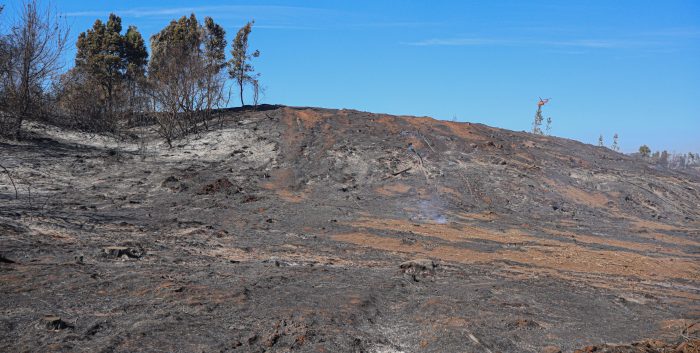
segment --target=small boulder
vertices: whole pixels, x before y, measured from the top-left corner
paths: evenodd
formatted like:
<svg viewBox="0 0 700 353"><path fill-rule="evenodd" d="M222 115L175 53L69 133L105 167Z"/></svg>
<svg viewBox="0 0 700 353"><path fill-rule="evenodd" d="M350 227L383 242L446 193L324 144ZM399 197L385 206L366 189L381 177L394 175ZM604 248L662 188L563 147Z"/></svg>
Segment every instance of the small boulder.
<svg viewBox="0 0 700 353"><path fill-rule="evenodd" d="M231 190L235 193L242 191L240 188L234 188L234 184L230 180L226 178L220 178L202 187L198 194L213 194L221 192L228 192Z"/></svg>
<svg viewBox="0 0 700 353"><path fill-rule="evenodd" d="M52 315L47 315L42 318L43 325L44 325L46 329L53 331L56 331L71 327L71 325L70 325L64 321L58 316Z"/></svg>
<svg viewBox="0 0 700 353"><path fill-rule="evenodd" d="M108 246L103 249L103 254L108 257L113 258L132 258L136 259L140 258L143 254L143 250L125 246Z"/></svg>
<svg viewBox="0 0 700 353"><path fill-rule="evenodd" d="M437 266L435 262L429 259L416 259L403 262L399 266L403 273L411 276L414 282L419 282L419 277L426 277L434 274L434 271Z"/></svg>
<svg viewBox="0 0 700 353"><path fill-rule="evenodd" d="M431 271L437 267L433 260L427 259L415 259L413 260L405 261L398 266L405 272L412 271L418 272L425 271Z"/></svg>
<svg viewBox="0 0 700 353"><path fill-rule="evenodd" d="M178 192L183 191L187 189L187 186L177 178L174 176L169 176L162 182L161 187L169 189L174 192Z"/></svg>

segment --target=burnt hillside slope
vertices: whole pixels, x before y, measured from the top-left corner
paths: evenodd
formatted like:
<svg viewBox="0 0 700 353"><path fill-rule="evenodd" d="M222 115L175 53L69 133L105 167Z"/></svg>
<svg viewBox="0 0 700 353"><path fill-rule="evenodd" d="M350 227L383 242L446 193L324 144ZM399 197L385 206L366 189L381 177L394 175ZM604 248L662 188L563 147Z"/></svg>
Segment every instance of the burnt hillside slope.
<svg viewBox="0 0 700 353"><path fill-rule="evenodd" d="M267 106L257 111L230 110L222 127L178 142L175 148L168 149L152 135L139 144L86 135L37 124L31 125L30 141L0 143L0 162L10 173L18 189L19 199L6 173L0 175L0 351L132 352L137 351L214 352L539 352L550 345L568 352L583 346L660 339L676 346L697 336L700 305L700 177L661 169L610 150L560 138L539 136L480 125L340 110Z"/></svg>

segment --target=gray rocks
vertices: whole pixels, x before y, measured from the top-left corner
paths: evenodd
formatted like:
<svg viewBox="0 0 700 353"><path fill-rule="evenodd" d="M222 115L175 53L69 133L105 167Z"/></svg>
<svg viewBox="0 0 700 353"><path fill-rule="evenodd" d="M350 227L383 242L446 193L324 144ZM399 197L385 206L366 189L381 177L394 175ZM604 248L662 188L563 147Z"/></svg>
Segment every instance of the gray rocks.
<svg viewBox="0 0 700 353"><path fill-rule="evenodd" d="M411 276L414 281L419 282L418 277L425 277L430 275L434 275L434 272L438 265L432 260L428 259L416 259L402 262L399 266L403 273Z"/></svg>
<svg viewBox="0 0 700 353"><path fill-rule="evenodd" d="M44 327L49 330L54 331L62 330L68 328L73 327L62 320L59 316L51 315L47 315L42 318L42 322Z"/></svg>
<svg viewBox="0 0 700 353"><path fill-rule="evenodd" d="M144 252L143 249L124 246L108 246L103 249L103 253L106 257L118 259L121 258L128 258L137 259L143 256Z"/></svg>

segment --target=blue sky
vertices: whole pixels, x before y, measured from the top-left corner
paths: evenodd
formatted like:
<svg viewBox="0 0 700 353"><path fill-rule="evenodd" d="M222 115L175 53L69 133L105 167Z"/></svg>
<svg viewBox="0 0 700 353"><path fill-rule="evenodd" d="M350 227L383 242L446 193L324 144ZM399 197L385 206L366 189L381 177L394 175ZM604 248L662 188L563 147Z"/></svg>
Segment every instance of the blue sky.
<svg viewBox="0 0 700 353"><path fill-rule="evenodd" d="M208 1L93 1L66 0L53 2L60 12L67 14L73 37L88 28L96 18L105 19L111 11L121 16L124 25L136 25L147 39L172 19L194 12L199 17L210 16L227 29L228 42L248 19L255 19L250 45L263 53L255 64L267 89L264 102L290 105L356 109L382 113L430 116L441 119L478 122L514 130L530 130L538 96L551 99L544 112L553 119L552 134L595 144L601 132L608 145L617 131L623 151L630 152L647 143L653 150L700 151L700 1L591 0L581 1L277 1L254 2ZM11 13L16 1L1 1Z"/></svg>

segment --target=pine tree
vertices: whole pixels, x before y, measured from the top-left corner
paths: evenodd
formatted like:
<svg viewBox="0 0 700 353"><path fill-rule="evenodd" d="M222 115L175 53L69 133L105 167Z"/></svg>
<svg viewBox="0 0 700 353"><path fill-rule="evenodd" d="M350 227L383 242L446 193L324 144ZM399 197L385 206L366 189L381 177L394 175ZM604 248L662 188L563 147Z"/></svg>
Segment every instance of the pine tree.
<svg viewBox="0 0 700 353"><path fill-rule="evenodd" d="M651 152L650 148L646 145L643 145L639 147L639 152L642 157L649 157Z"/></svg>
<svg viewBox="0 0 700 353"><path fill-rule="evenodd" d="M99 102L92 102L101 106L102 116L110 126L114 124L117 112L124 112L127 107L134 109L133 101L136 94L136 82L144 80L148 56L144 41L136 27L130 26L124 35L121 34L122 30L121 17L111 13L106 24L97 19L91 29L81 33L78 38L75 68L86 77L86 84L93 85L100 90Z"/></svg>
<svg viewBox="0 0 700 353"><path fill-rule="evenodd" d="M546 123L546 131L547 135L551 135L551 130L552 118L550 117L548 117Z"/></svg>
<svg viewBox="0 0 700 353"><path fill-rule="evenodd" d="M145 71L148 60L148 54L145 46L145 42L138 29L134 26L130 26L123 37L124 45L124 58L126 62L126 78L130 80L136 80L145 76Z"/></svg>
<svg viewBox="0 0 700 353"><path fill-rule="evenodd" d="M156 116L156 121L159 127L158 132L171 147L174 138L196 131L197 126L195 115L200 107L198 94L200 90L204 65L203 58L201 27L195 15L191 14L172 21L163 29L151 37L152 58L149 64L149 78L157 107L162 113Z"/></svg>
<svg viewBox="0 0 700 353"><path fill-rule="evenodd" d="M603 135L601 134L599 137L598 141L598 145L599 147L603 147L604 145Z"/></svg>
<svg viewBox="0 0 700 353"><path fill-rule="evenodd" d="M158 33L152 36L150 40L151 42L152 58L149 67L149 74L156 80L163 80L176 71L185 74L192 64L197 63L202 53L200 29L199 23L194 14L189 17L184 16L176 21L174 20L167 26Z"/></svg>
<svg viewBox="0 0 700 353"><path fill-rule="evenodd" d="M175 137L196 131L202 126L207 128L207 121L213 109L219 107L224 100L225 75L223 70L226 66L225 55L225 31L208 16L201 24L194 14L173 21L158 33L151 37L152 58L149 67L149 77L157 106L164 114L159 116L160 133L169 145Z"/></svg>
<svg viewBox="0 0 700 353"><path fill-rule="evenodd" d="M665 150L663 151L662 151L657 162L657 163L662 165L664 166L668 166L669 158L669 153Z"/></svg>
<svg viewBox="0 0 700 353"><path fill-rule="evenodd" d="M124 78L126 87L129 111L133 113L146 105L146 100L141 91L141 87L145 86L146 82L146 78L145 73L148 62L148 55L145 45L145 41L135 26L129 26L123 38L124 42L124 46L126 63L126 70Z"/></svg>
<svg viewBox="0 0 700 353"><path fill-rule="evenodd" d="M543 133L541 129L542 121L543 121L542 110L542 105L538 105L538 108L535 115L533 123L532 132L534 134L542 135Z"/></svg>
<svg viewBox="0 0 700 353"><path fill-rule="evenodd" d="M618 135L616 132L613 137L613 143L611 147L612 150L614 151L618 151L620 150L618 142Z"/></svg>
<svg viewBox="0 0 700 353"><path fill-rule="evenodd" d="M221 26L215 23L211 17L206 17L204 22L203 33L204 51L208 66L217 73L226 67L225 52L226 43L225 36L226 32Z"/></svg>
<svg viewBox="0 0 700 353"><path fill-rule="evenodd" d="M215 23L211 17L206 17L202 31L203 35L204 51L204 82L206 99L204 109L207 113L207 118L212 108L218 108L219 103L223 101L224 87L226 82L226 78L223 70L226 66L225 51L227 43L225 39L225 30L219 25Z"/></svg>
<svg viewBox="0 0 700 353"><path fill-rule="evenodd" d="M232 44L232 51L231 49L232 58L229 62L229 74L232 79L235 79L239 87L241 104L244 107L243 94L245 85L249 84L253 84L260 74L251 74L254 72L254 68L250 62L252 59L260 56L260 52L256 50L252 53L248 55L248 38L252 28L254 21L249 22L239 30Z"/></svg>

